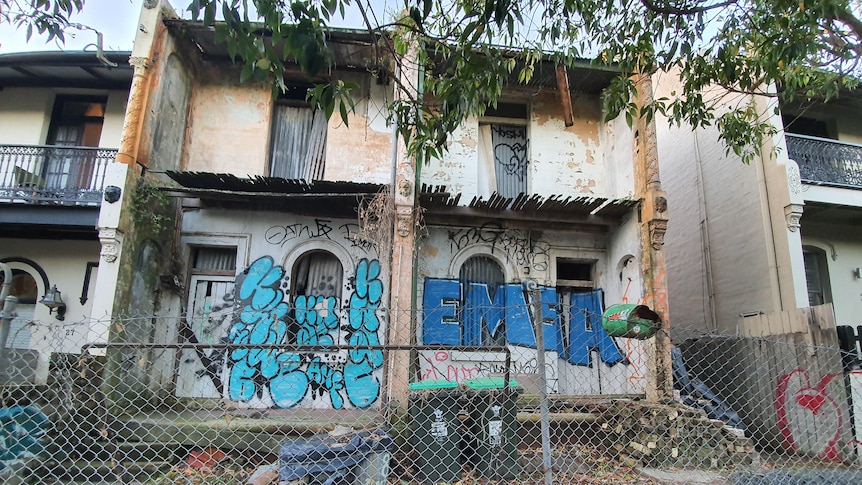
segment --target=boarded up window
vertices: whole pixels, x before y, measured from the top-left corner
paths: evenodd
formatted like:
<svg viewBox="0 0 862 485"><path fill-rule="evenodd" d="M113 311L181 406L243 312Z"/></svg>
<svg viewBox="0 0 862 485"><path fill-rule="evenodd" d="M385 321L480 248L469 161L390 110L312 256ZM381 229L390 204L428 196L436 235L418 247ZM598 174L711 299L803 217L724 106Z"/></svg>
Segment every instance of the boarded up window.
<svg viewBox="0 0 862 485"><path fill-rule="evenodd" d="M504 313L500 314L494 311L497 292L505 282L505 276L499 263L491 257L482 255L469 258L462 266L459 272L460 285L465 293L462 321L464 328L463 345L488 345L492 346L507 345L505 321L499 322L499 318L504 318ZM489 327L494 329L492 334Z"/></svg>
<svg viewBox="0 0 862 485"><path fill-rule="evenodd" d="M190 285L189 321L193 331L200 343L215 343L229 327L234 301L234 285L237 247L194 247L192 251L192 274Z"/></svg>
<svg viewBox="0 0 862 485"><path fill-rule="evenodd" d="M318 180L323 177L325 165L325 153L327 130L327 122L324 114L321 110L277 104L274 109L273 118L270 171L271 176L289 179Z"/></svg>

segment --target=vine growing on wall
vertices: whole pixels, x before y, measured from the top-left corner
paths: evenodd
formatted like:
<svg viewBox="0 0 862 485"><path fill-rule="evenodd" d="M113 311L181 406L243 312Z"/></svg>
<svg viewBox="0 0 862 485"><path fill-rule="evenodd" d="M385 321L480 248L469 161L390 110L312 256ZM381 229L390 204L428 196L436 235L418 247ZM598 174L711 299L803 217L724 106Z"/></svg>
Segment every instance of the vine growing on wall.
<svg viewBox="0 0 862 485"><path fill-rule="evenodd" d="M131 199L131 213L136 226L142 226L151 230L157 234L171 227L173 223L173 216L170 211L171 205L170 197L154 185L142 180L137 184Z"/></svg>
<svg viewBox="0 0 862 485"><path fill-rule="evenodd" d="M358 220L359 230L353 237L359 242L370 244L378 250L391 247L392 237L392 222L395 218L394 199L389 188L383 187L374 197L363 199L358 206Z"/></svg>

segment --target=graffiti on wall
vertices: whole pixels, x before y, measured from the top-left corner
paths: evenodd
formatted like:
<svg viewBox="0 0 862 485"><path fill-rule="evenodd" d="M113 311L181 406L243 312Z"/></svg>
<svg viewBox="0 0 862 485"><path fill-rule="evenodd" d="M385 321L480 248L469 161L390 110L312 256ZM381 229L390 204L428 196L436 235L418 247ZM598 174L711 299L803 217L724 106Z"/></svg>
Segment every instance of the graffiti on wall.
<svg viewBox="0 0 862 485"><path fill-rule="evenodd" d="M334 227L332 220L320 219L315 219L312 224L298 223L283 225L273 225L265 231L264 238L267 243L281 247L294 240L301 239L311 240L316 239L327 239L332 240L333 236L337 236L350 243L351 247L367 252L374 249L374 243L358 237L360 226L356 223L344 223Z"/></svg>
<svg viewBox="0 0 862 485"><path fill-rule="evenodd" d="M548 271L550 264L550 244L545 241L533 239L520 231L505 229L500 225L495 223L486 223L479 227L460 229L453 229L448 231L448 238L450 249L454 252L473 244L480 243L487 244L503 253L517 266L526 266L535 271Z"/></svg>
<svg viewBox="0 0 862 485"><path fill-rule="evenodd" d="M807 372L802 369L795 369L779 378L775 394L776 398L775 404L778 421L778 426L786 448L792 451L816 456L823 460L842 461L843 457L841 436L845 427L844 415L839 403L846 400L842 374L825 374L817 383L812 383Z"/></svg>
<svg viewBox="0 0 862 485"><path fill-rule="evenodd" d="M236 278L236 316L228 336L230 342L250 346L289 343L290 328L295 328L295 343L301 345L379 345L378 330L381 324L378 313L383 291L379 261L363 259L358 264L346 310L348 325L340 327L338 300L334 297L300 295L295 297L292 306L287 303L285 270L267 255L258 259ZM248 347L229 352L227 366L227 394L230 399L247 402L257 399L266 402L268 397L276 407L285 408L296 406L308 396L327 399L333 408L340 409L348 404L360 408L368 407L378 400L380 379L376 371L382 367L383 357L381 350L350 350L344 359L323 354L296 352Z"/></svg>
<svg viewBox="0 0 862 485"><path fill-rule="evenodd" d="M466 359L453 352L445 351L438 351L431 353L420 353L421 367L421 375L420 380L436 380L443 379L462 383L467 380L479 377L495 374L504 374L506 370L505 360L499 360L499 356L483 356L482 360L477 359L475 353ZM529 357L522 359L514 355L509 370L511 374L537 374L539 369L537 358ZM546 375L552 375L556 373L556 367L550 363L546 363Z"/></svg>
<svg viewBox="0 0 862 485"><path fill-rule="evenodd" d="M536 348L536 338L524 288L518 284L506 284L498 286L492 298L487 284L468 283L447 279L426 279L423 300L423 343L449 345L492 345L496 342L504 342L509 345ZM602 362L611 366L626 360L616 343L601 327L601 295L600 291L572 294L569 305L568 330L564 335L563 317L559 315L557 291L555 287L541 287L544 350L556 352L570 364L591 367L593 351L597 351Z"/></svg>

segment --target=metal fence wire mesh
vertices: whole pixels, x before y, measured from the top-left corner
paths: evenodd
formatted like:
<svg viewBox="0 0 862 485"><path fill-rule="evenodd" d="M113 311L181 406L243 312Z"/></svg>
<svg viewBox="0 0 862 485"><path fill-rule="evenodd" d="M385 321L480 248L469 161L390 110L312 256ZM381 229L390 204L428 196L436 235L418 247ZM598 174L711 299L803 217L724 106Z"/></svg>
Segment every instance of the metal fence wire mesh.
<svg viewBox="0 0 862 485"><path fill-rule="evenodd" d="M30 332L28 348L7 348L3 361L0 418L0 475L3 483L54 484L200 484L623 483L862 483L862 383L855 331L851 328L780 329L757 336L707 334L679 325L673 326L671 351L674 395L666 399L649 399L650 369L657 351L654 341L609 337L597 322L580 341L573 333L530 347L497 338L488 346L402 345L352 338L349 329L317 320L331 338L303 339L266 325L225 328L205 339L190 320L147 315L76 322L32 322L15 330ZM394 318L415 323L417 314L376 309L381 322ZM420 333L404 324L408 342L421 342ZM409 375L408 382L394 382L399 375Z"/></svg>

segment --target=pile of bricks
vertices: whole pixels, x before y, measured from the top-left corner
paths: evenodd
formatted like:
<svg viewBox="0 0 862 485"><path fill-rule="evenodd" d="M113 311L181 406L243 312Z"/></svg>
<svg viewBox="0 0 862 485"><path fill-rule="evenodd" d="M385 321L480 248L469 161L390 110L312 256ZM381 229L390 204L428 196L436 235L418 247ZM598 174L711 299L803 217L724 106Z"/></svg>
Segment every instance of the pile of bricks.
<svg viewBox="0 0 862 485"><path fill-rule="evenodd" d="M633 401L618 401L602 409L601 427L610 451L632 466L642 466L660 468L709 468L713 469L757 465L760 458L750 437L746 437L744 431L726 426L724 422L708 418L704 411L677 404L668 405Z"/></svg>

